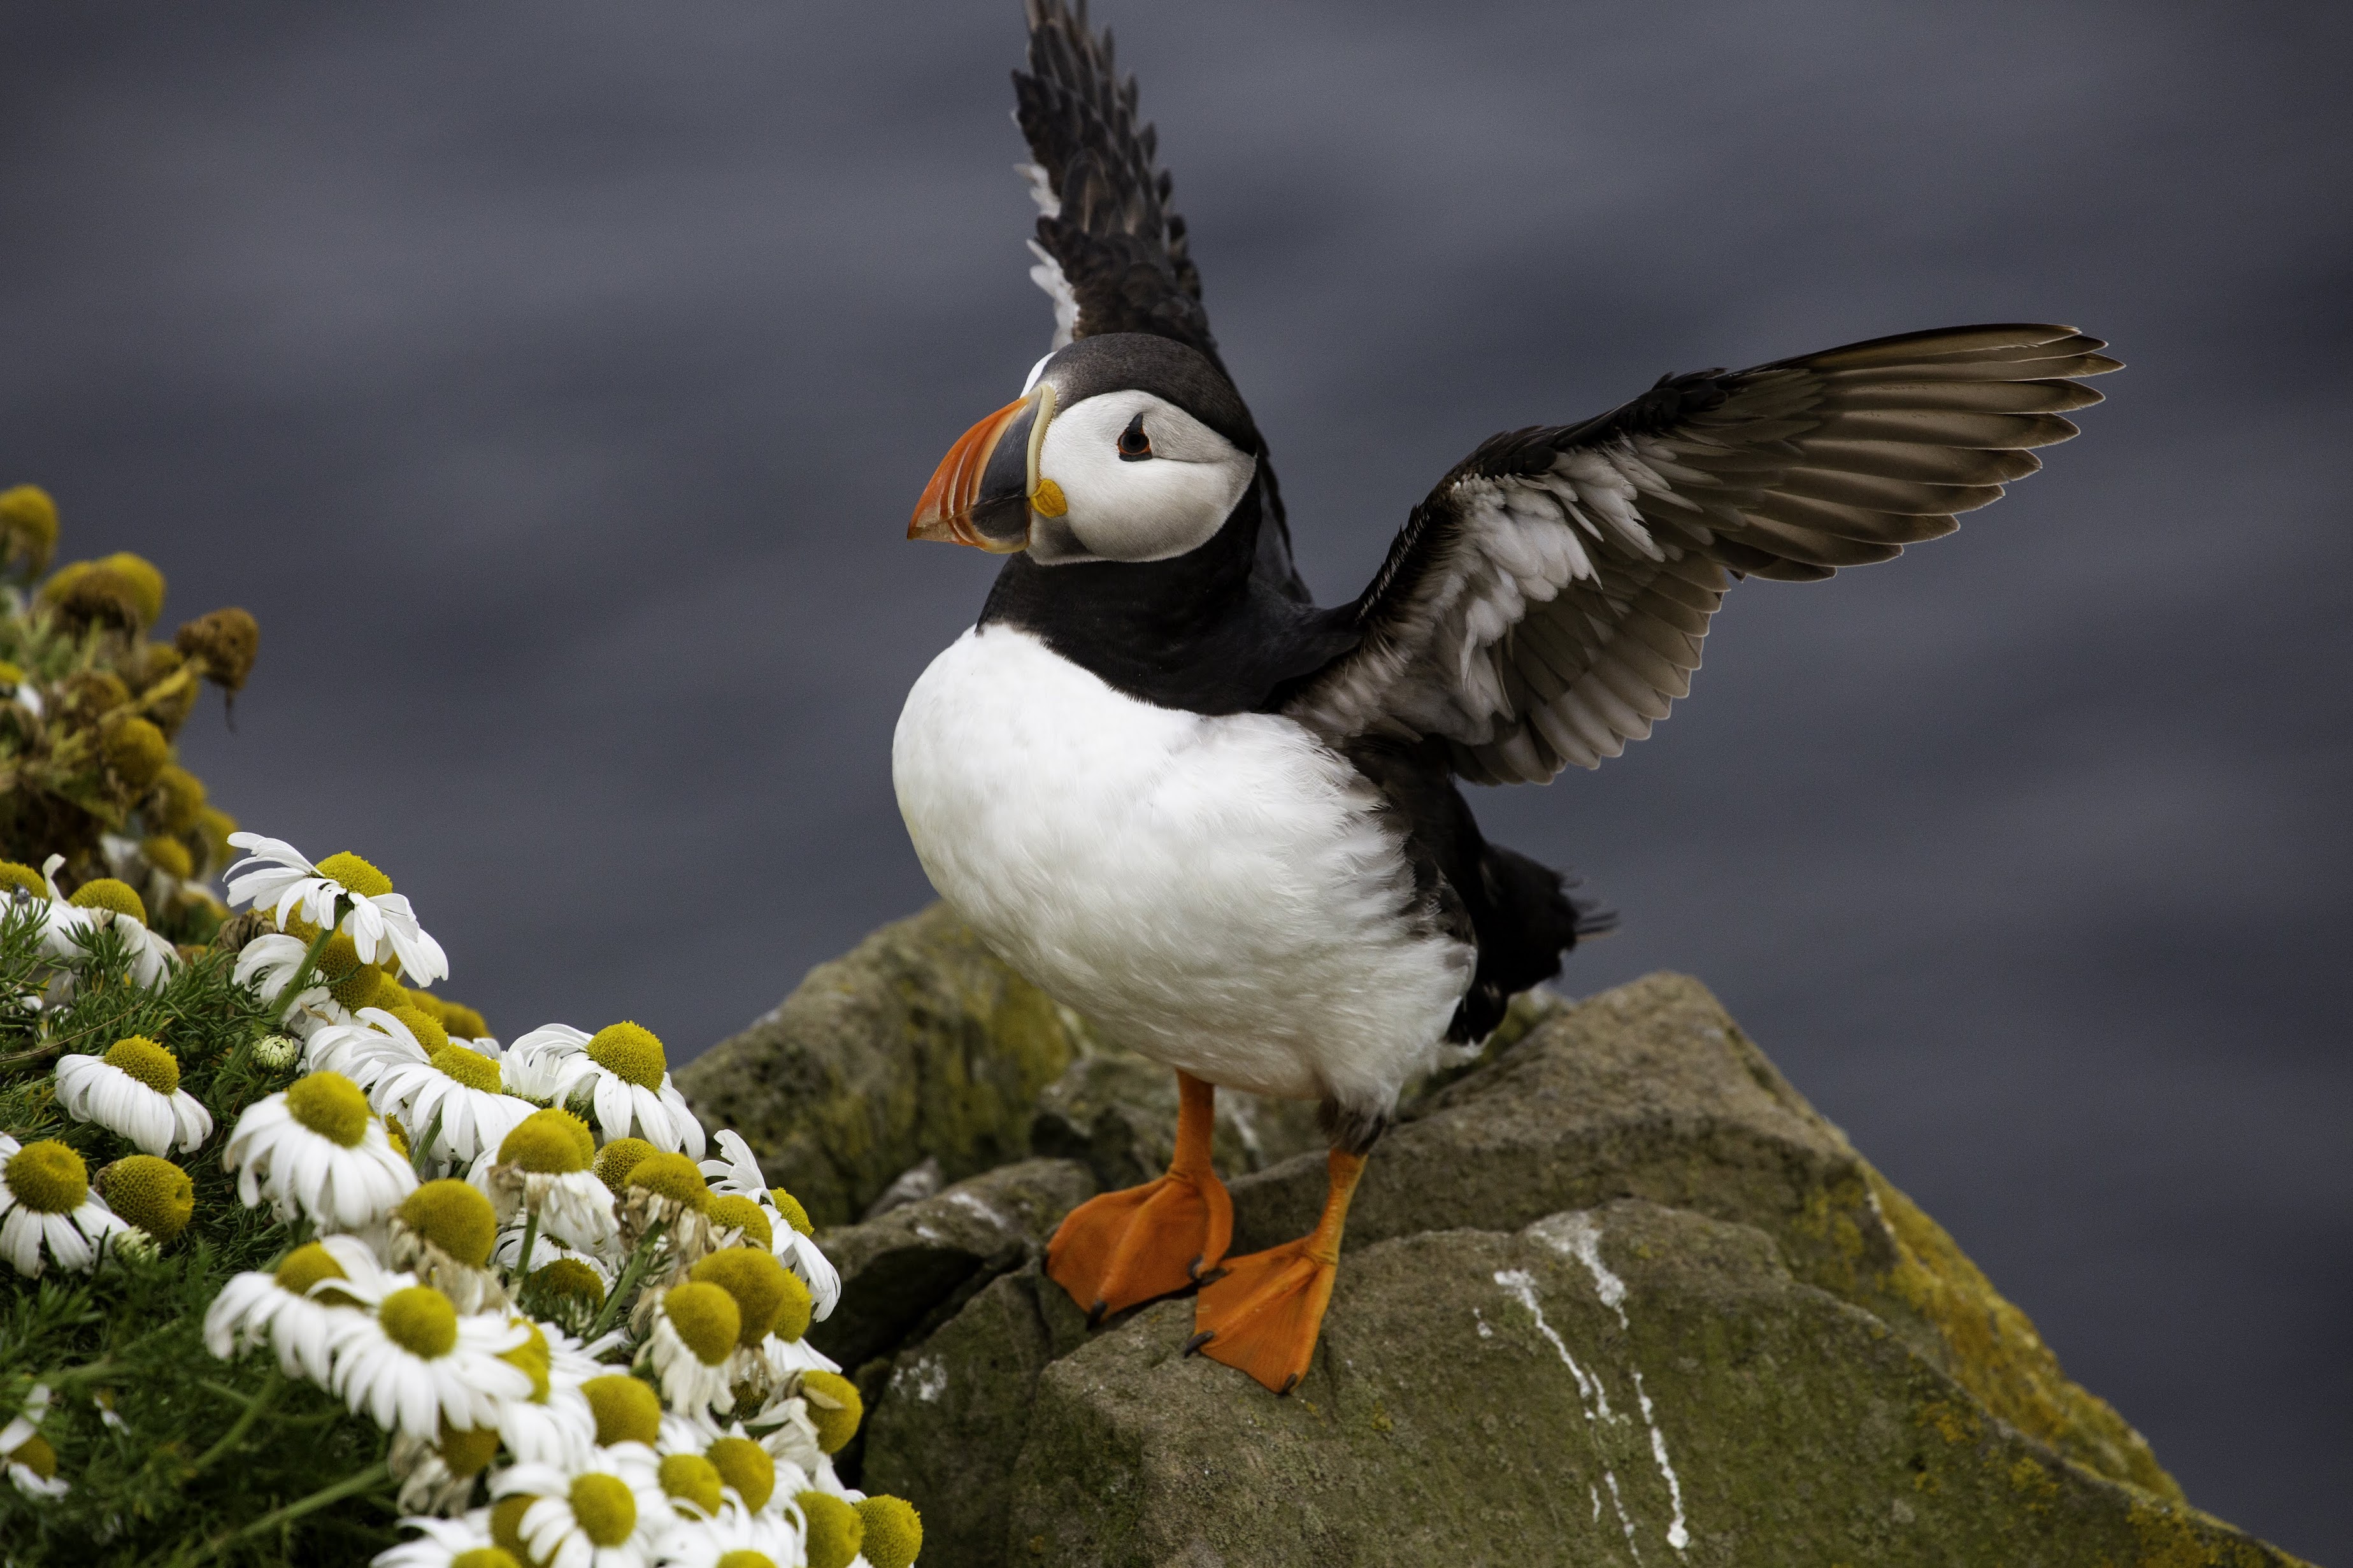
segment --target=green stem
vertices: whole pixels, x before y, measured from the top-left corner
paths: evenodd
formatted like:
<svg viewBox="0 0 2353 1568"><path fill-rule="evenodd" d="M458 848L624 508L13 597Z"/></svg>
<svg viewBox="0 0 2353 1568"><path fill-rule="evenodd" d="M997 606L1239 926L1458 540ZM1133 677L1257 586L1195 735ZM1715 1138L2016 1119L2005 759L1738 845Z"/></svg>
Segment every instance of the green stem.
<svg viewBox="0 0 2353 1568"><path fill-rule="evenodd" d="M251 1397L244 1411L223 1436L195 1460L188 1473L192 1476L204 1470L235 1447L274 1402L286 1384L282 1377L272 1375L260 1391Z"/></svg>
<svg viewBox="0 0 2353 1568"><path fill-rule="evenodd" d="M593 1342L607 1331L649 1267L653 1249L668 1228L666 1220L651 1226L638 1243L609 1294L586 1338Z"/></svg>
<svg viewBox="0 0 2353 1568"><path fill-rule="evenodd" d="M534 1211L527 1214L518 1262L519 1286L527 1286L533 1270L532 1264L539 1225L539 1216Z"/></svg>
<svg viewBox="0 0 2353 1568"><path fill-rule="evenodd" d="M287 1524L355 1494L367 1490L391 1479L387 1466L381 1461L354 1475L265 1515L234 1531L213 1539L187 1562L192 1564L217 1555L223 1548Z"/></svg>
<svg viewBox="0 0 2353 1568"><path fill-rule="evenodd" d="M411 1152L412 1164L419 1182L426 1180L430 1147L438 1135L442 1125L443 1110L438 1107L422 1138L414 1144Z"/></svg>
<svg viewBox="0 0 2353 1568"><path fill-rule="evenodd" d="M336 923L332 921L321 930L311 944L294 974L281 992L269 1017L269 1027L273 1030L278 1028L293 1002L305 987L319 958L336 929ZM330 912L340 914L339 909Z"/></svg>

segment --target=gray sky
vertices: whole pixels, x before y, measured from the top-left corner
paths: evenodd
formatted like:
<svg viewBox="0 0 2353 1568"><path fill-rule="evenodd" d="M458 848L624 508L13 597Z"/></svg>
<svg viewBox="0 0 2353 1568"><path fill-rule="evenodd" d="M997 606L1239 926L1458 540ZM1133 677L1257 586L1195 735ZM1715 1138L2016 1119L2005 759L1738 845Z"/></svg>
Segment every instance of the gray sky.
<svg viewBox="0 0 2353 1568"><path fill-rule="evenodd" d="M2056 320L2109 337L2129 366L2048 468L1952 538L1824 585L1750 584L1732 595L1690 701L1627 758L1544 791L1474 792L1492 835L1588 875L1625 913L1625 934L1571 961L1575 993L1667 965L1704 976L1803 1089L2030 1310L2073 1372L2143 1429L2199 1503L2316 1559L2353 1557L2353 1066L2333 973L2351 939L2344 383L2353 244L2346 13L2328 7L1127 4L1104 5L1160 129L1225 353L1274 448L1309 579L1327 599L1356 592L1414 499L1486 434L1597 413L1669 371L1747 363L1875 334L1973 321ZM190 762L249 826L383 863L454 957L451 984L503 1031L636 1016L688 1056L774 1004L807 968L929 896L892 804L887 741L906 686L976 611L991 566L975 552L904 543L907 509L951 438L1016 392L1050 323L1029 280L1007 72L1019 58L1017 5L564 4L7 7L0 20L0 483L44 482L65 509L67 556L135 548L170 574L174 618L234 601L260 616L264 655L229 735L212 710L184 742Z"/></svg>

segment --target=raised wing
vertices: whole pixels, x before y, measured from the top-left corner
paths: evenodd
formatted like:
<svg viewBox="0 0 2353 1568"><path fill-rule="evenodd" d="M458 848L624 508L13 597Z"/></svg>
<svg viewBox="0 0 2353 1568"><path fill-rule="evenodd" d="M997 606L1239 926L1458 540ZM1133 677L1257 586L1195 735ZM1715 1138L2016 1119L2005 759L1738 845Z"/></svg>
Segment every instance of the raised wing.
<svg viewBox="0 0 2353 1568"><path fill-rule="evenodd" d="M1156 166L1156 133L1137 119L1137 85L1114 74L1113 36L1090 32L1083 0L1074 9L1059 0L1028 0L1029 69L1014 73L1018 122L1037 162L1019 167L1041 212L1031 248L1039 259L1031 275L1055 301L1058 349L1075 338L1111 332L1148 332L1174 339L1218 358L1200 299L1199 277L1187 254L1185 223L1171 208L1172 178Z"/></svg>
<svg viewBox="0 0 2353 1568"><path fill-rule="evenodd" d="M1414 511L1355 611L1359 646L1309 679L1282 710L1335 742L1366 733L1443 737L1457 773L1477 783L1544 782L1570 763L1590 768L1645 735L1689 688L1710 618L1733 581L1744 574L1803 582L1899 554L1904 545L1953 531L1956 514L1988 504L2041 465L2029 450L2077 434L2062 414L2102 400L2073 379L2120 368L2101 342L2060 326L1991 324L1883 338L1730 374L1719 370L1667 377L1641 397L1583 425L1525 429L1493 437L1450 473Z"/></svg>

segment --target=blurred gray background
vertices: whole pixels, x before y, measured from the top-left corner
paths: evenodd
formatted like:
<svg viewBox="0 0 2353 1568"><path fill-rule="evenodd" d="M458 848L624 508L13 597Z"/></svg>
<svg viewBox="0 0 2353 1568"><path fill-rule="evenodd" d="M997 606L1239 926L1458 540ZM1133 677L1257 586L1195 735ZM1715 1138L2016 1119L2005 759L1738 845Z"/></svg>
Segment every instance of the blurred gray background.
<svg viewBox="0 0 2353 1568"><path fill-rule="evenodd" d="M2347 12L2219 5L1113 4L1103 5L1159 125L1226 353L1273 446L1308 577L1326 599L1358 589L1412 500L1487 433L1599 412L1668 371L1746 363L1885 332L1982 320L2056 320L2110 337L2128 363L2075 444L1956 537L1818 587L1753 584L1731 596L1693 698L1657 737L1597 773L1473 800L1496 837L1584 871L1625 913L1625 933L1573 958L1571 993L1669 965L1706 978L1800 1087L1949 1229L2209 1509L2324 1562L2353 1554L2353 1068L2337 981L2350 936L2345 360L2353 257ZM817 963L929 897L892 802L887 745L903 690L978 609L990 562L902 540L908 508L952 437L1016 392L1050 329L1028 267L1007 74L1022 45L1017 5L459 4L8 6L0 11L0 484L37 479L60 498L67 558L133 548L170 574L170 621L233 601L259 616L264 652L231 735L210 705L184 746L221 805L315 853L359 848L408 891L497 1030L637 1017L685 1057L752 1019Z"/></svg>

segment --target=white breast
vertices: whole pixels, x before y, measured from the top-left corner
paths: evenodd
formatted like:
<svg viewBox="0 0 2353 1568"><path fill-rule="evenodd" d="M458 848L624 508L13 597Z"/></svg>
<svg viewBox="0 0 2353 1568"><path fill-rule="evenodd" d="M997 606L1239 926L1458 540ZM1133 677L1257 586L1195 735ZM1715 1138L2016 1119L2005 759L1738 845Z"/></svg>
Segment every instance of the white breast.
<svg viewBox="0 0 2353 1568"><path fill-rule="evenodd" d="M934 660L910 694L896 732L892 764L899 805L934 888L1020 973L1132 1047L1229 1088L1386 1108L1399 1083L1432 1058L1475 963L1470 946L1432 933L1411 918L1411 879L1373 790L1343 759L1295 723L1273 715L1203 716L1132 700L1020 631L997 626L968 633Z"/></svg>

